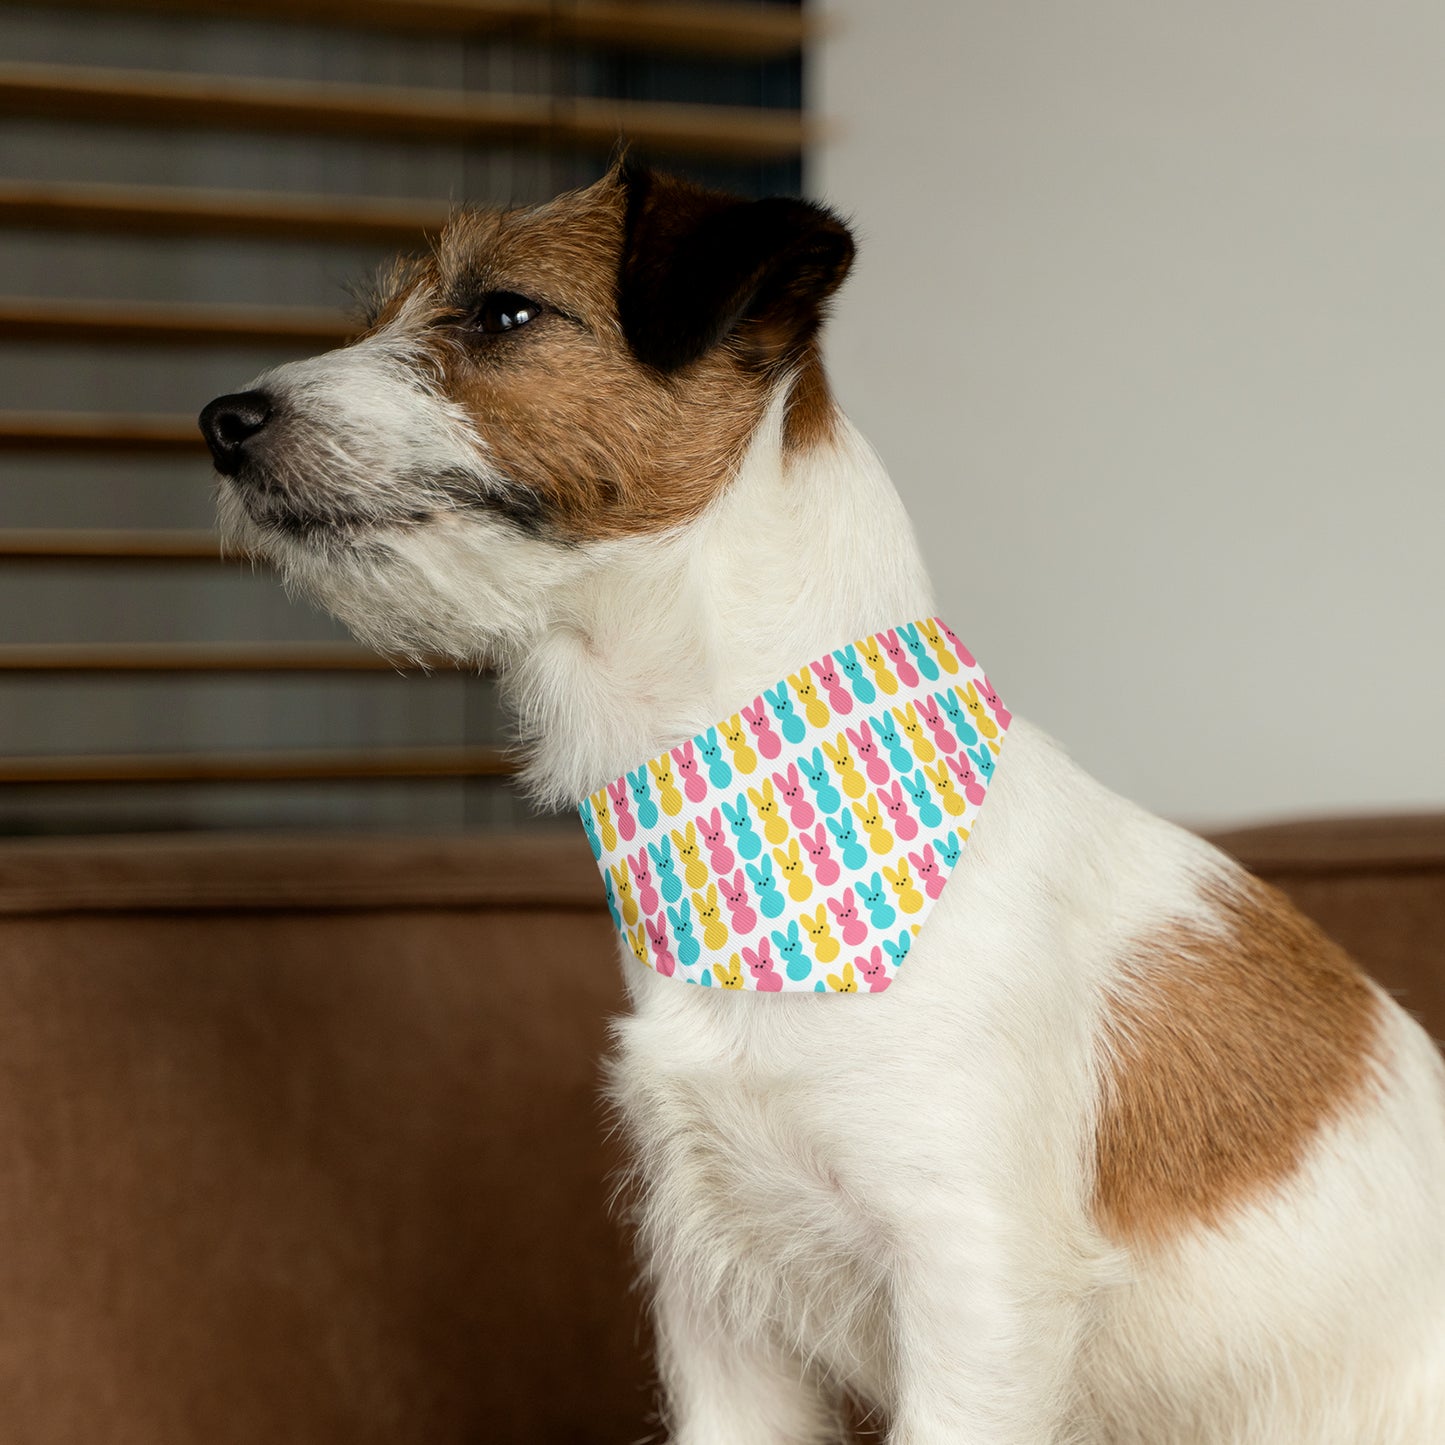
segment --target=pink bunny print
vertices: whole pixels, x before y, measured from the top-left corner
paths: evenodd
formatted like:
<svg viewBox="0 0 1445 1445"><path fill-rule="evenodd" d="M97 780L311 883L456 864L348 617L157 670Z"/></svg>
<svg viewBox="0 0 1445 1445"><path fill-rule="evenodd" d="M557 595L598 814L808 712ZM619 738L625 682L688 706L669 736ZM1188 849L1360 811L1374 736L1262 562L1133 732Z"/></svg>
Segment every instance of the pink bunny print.
<svg viewBox="0 0 1445 1445"><path fill-rule="evenodd" d="M915 688L919 681L919 676L911 661L907 648L899 639L895 629L891 629L879 635L892 662L899 681L906 687Z"/></svg>
<svg viewBox="0 0 1445 1445"><path fill-rule="evenodd" d="M754 979L756 991L771 992L781 991L783 985L781 976L776 972L776 967L771 955L769 940L765 936L759 942L756 952L747 946L742 949L743 958Z"/></svg>
<svg viewBox="0 0 1445 1445"><path fill-rule="evenodd" d="M678 773L682 777L685 794L689 801L696 803L703 801L707 795L707 782L700 772L693 741L688 741L680 746L673 748L671 754L677 765Z"/></svg>
<svg viewBox="0 0 1445 1445"><path fill-rule="evenodd" d="M895 780L891 789L880 787L877 794L893 821L894 829L901 841L910 841L918 835L918 825L912 816L904 799L901 784Z"/></svg>
<svg viewBox="0 0 1445 1445"><path fill-rule="evenodd" d="M948 767L954 774L968 801L976 805L982 803L986 794L986 790L973 771L965 754L960 753L957 757L950 757L946 759Z"/></svg>
<svg viewBox="0 0 1445 1445"><path fill-rule="evenodd" d="M714 808L710 815L698 814L696 823L711 854L710 862L713 872L720 875L725 875L734 869L736 860L728 842L728 834L719 809Z"/></svg>
<svg viewBox="0 0 1445 1445"><path fill-rule="evenodd" d="M951 642L960 660L968 667L976 667L976 659L946 623L939 619L939 624Z"/></svg>
<svg viewBox="0 0 1445 1445"><path fill-rule="evenodd" d="M802 840L812 862L814 875L820 884L828 886L836 882L841 873L838 862L833 859L830 846L826 839L826 830L821 823L813 834L802 833Z"/></svg>
<svg viewBox="0 0 1445 1445"><path fill-rule="evenodd" d="M958 742L940 711L936 698L919 699L919 708L926 724L931 732L938 751L945 756L957 752L959 748Z"/></svg>
<svg viewBox="0 0 1445 1445"><path fill-rule="evenodd" d="M721 888L730 911L733 931L738 934L750 934L757 926L757 916L749 901L743 871L738 869L731 883L724 877L720 879Z"/></svg>
<svg viewBox="0 0 1445 1445"><path fill-rule="evenodd" d="M870 993L885 991L891 981L886 971L887 965L882 959L881 947L873 946L868 961L859 955L855 960L856 967L868 983Z"/></svg>
<svg viewBox="0 0 1445 1445"><path fill-rule="evenodd" d="M616 829L622 840L631 841L636 835L637 826L635 818L631 811L631 800L625 776L616 783L607 784L608 794L612 801Z"/></svg>
<svg viewBox="0 0 1445 1445"><path fill-rule="evenodd" d="M828 907L840 929L843 942L850 946L856 946L865 942L868 935L868 925L860 918L852 888L846 888L840 900L827 899Z"/></svg>
<svg viewBox="0 0 1445 1445"><path fill-rule="evenodd" d="M809 827L814 822L815 812L801 781L796 764L790 764L785 774L773 773L773 781L782 793L789 808L792 825L799 830Z"/></svg>
<svg viewBox="0 0 1445 1445"><path fill-rule="evenodd" d="M670 949L670 941L664 917L660 912L656 918L646 920L647 933L654 955L654 966L657 974L670 977L675 973L677 959Z"/></svg>
<svg viewBox="0 0 1445 1445"><path fill-rule="evenodd" d="M982 680L979 686L979 690L987 704L994 713L1000 727L1006 729L1012 721L1012 714L1004 705L989 681L986 675L982 675Z"/></svg>
<svg viewBox="0 0 1445 1445"><path fill-rule="evenodd" d="M835 714L843 715L851 712L853 704L852 696L842 684L837 673L836 664L832 656L827 656L810 664L819 685L827 692L829 706Z"/></svg>
<svg viewBox="0 0 1445 1445"><path fill-rule="evenodd" d="M877 785L887 782L891 776L890 768L879 752L878 746L868 723L864 722L857 731L851 728L847 728L847 735L865 766L869 780Z"/></svg>
<svg viewBox="0 0 1445 1445"><path fill-rule="evenodd" d="M649 915L657 911L660 906L659 897L652 878L650 861L645 847L636 855L627 855L638 890L637 899L638 904L644 914Z"/></svg>
<svg viewBox="0 0 1445 1445"><path fill-rule="evenodd" d="M762 696L757 696L752 705L742 707L742 714L754 736L758 751L765 759L777 758L781 750L781 740L773 730L771 714L765 705Z"/></svg>
<svg viewBox="0 0 1445 1445"><path fill-rule="evenodd" d="M942 893L946 878L933 849L932 844L925 844L921 854L909 852L909 859L913 863L919 879L923 884L928 897L936 900Z"/></svg>

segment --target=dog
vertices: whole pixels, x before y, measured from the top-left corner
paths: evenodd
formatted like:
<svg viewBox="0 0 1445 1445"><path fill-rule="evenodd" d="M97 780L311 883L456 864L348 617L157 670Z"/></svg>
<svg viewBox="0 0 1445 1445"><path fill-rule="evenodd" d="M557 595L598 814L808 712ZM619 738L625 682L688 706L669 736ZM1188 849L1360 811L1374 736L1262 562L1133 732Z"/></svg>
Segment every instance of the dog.
<svg viewBox="0 0 1445 1445"><path fill-rule="evenodd" d="M1427 1035L1287 902L1201 840L1110 794L1039 731L1015 718L987 802L894 987L852 999L785 994L758 968L759 989L687 988L621 949L631 1012L617 1024L611 1087L637 1161L639 1246L653 1302L666 1423L675 1445L805 1445L838 1439L849 1400L873 1409L894 1445L1422 1445L1445 1440L1445 1067ZM727 197L623 159L597 184L528 210L458 212L432 253L386 276L361 339L326 355L281 367L204 409L224 531L387 653L490 664L517 719L528 785L543 802L572 805L724 718L745 744L739 706L841 643L935 611L913 531L881 462L833 403L819 353L819 327L855 253L845 222L810 202Z"/></svg>

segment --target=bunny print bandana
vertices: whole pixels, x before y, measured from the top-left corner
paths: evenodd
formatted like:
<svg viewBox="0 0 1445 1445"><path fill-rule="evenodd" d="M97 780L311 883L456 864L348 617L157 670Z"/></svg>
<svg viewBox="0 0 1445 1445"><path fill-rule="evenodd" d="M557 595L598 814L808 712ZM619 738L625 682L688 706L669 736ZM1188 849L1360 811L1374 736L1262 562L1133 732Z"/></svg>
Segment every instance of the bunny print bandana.
<svg viewBox="0 0 1445 1445"><path fill-rule="evenodd" d="M765 992L881 992L890 985L957 861L992 777L1010 715L969 652L945 624L936 618L894 627L812 661L706 732L637 767L583 801L579 809L615 923L639 963L665 976L701 986Z"/></svg>

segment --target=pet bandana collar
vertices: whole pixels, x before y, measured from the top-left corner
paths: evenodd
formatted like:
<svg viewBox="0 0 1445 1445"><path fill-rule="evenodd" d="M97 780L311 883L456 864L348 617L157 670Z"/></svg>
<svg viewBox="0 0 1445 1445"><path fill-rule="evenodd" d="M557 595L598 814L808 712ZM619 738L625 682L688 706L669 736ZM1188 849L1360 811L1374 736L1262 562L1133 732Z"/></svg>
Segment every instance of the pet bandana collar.
<svg viewBox="0 0 1445 1445"><path fill-rule="evenodd" d="M639 963L677 981L764 992L881 992L889 986L957 861L988 787L1011 716L970 654L946 625L934 618L891 628L807 663L729 718L592 794L578 806L614 922Z"/></svg>

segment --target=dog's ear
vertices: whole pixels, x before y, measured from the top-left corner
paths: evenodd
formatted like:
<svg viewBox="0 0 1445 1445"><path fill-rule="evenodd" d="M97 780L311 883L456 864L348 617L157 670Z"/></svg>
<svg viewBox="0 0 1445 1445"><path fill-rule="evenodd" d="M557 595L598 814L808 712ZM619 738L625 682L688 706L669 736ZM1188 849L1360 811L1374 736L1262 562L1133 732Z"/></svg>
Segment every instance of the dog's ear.
<svg viewBox="0 0 1445 1445"><path fill-rule="evenodd" d="M673 372L698 359L726 338L736 337L750 360L763 365L792 359L817 330L828 299L845 277L854 256L854 242L842 220L821 206L785 197L751 201L708 190L624 161L616 172L626 198L625 225L618 283L619 318L629 346L640 361L664 373Z"/></svg>

